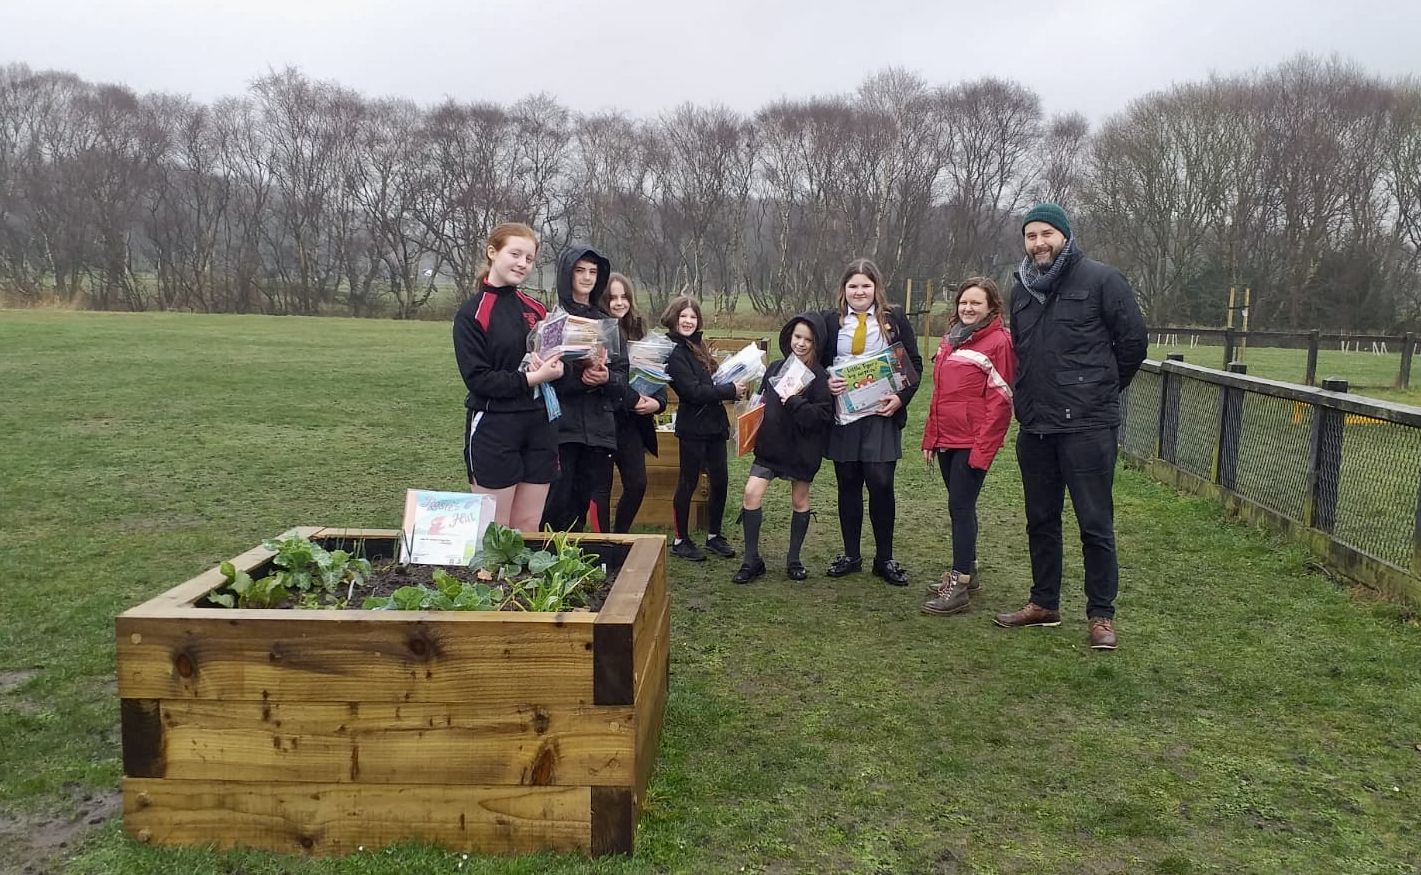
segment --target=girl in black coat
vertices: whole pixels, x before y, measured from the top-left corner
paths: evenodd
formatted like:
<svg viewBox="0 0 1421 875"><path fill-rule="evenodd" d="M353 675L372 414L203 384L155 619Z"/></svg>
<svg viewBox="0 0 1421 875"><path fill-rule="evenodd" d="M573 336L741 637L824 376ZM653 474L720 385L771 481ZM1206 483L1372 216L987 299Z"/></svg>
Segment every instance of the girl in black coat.
<svg viewBox="0 0 1421 875"><path fill-rule="evenodd" d="M800 550L807 532L810 515L810 486L822 463L833 420L833 398L828 385L828 375L818 358L824 344L821 318L805 314L793 317L781 329L779 343L784 358L768 367L760 388L765 408L755 447L755 454L745 488L741 518L745 535L745 560L732 579L736 583L747 583L764 574L767 568L758 551L764 493L772 480L779 478L791 480L793 510L786 570L789 579L802 582L808 574L800 559ZM815 379L807 386L784 399L771 383L795 357L809 367Z"/></svg>
<svg viewBox="0 0 1421 875"><path fill-rule="evenodd" d="M671 300L661 320L675 346L666 364L671 386L679 398L675 429L680 451L678 484L673 497L675 536L671 554L692 561L704 561L705 555L690 538L688 529L690 502L702 469L706 470L709 480L707 549L729 559L737 554L721 533L728 483L727 443L729 438L729 422L723 403L746 395L746 387L733 384L715 384L712 377L718 365L702 339L703 318L699 303L687 295Z"/></svg>
<svg viewBox="0 0 1421 875"><path fill-rule="evenodd" d="M613 518L610 531L621 533L629 532L642 503L647 487L646 453L659 454L654 417L667 407L667 389L662 387L648 397L628 387L624 402L615 409L617 448L611 457L619 475L622 490L613 515L611 511L611 478L609 470L594 494L593 504L600 531L608 531L609 517ZM633 281L621 273L613 272L610 276L604 303L607 312L618 319L625 341L641 341L647 336L645 320L635 305Z"/></svg>
<svg viewBox="0 0 1421 875"><path fill-rule="evenodd" d="M912 385L883 399L878 413L831 429L827 458L834 461L838 487L838 508L845 552L834 559L826 573L833 578L863 570L860 550L865 486L876 549L871 570L891 585L904 586L908 581L908 571L892 557L896 506L894 479L897 461L902 455L901 433L907 422L906 407L915 393L922 364L914 332L902 312L889 306L880 272L872 260L856 259L847 266L838 288L839 307L824 314L827 341L820 357L826 367L838 358L878 352L900 341L915 371ZM844 381L835 377L828 386L836 396L847 390Z"/></svg>

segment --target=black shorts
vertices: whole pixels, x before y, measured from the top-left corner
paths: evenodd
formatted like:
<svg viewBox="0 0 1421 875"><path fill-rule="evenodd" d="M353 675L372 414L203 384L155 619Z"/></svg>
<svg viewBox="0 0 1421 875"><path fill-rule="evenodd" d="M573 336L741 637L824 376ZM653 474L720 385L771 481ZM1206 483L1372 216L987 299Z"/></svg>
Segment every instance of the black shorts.
<svg viewBox="0 0 1421 875"><path fill-rule="evenodd" d="M466 415L464 456L469 481L487 489L501 489L520 483L549 484L558 478L558 443L556 429L543 409L516 412L489 412L468 410Z"/></svg>

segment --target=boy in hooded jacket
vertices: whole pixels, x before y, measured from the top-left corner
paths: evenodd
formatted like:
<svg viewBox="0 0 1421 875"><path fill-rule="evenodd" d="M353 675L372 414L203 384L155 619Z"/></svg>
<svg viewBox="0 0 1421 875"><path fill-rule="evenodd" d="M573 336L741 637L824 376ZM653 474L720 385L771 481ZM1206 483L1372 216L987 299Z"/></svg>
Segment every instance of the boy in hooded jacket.
<svg viewBox="0 0 1421 875"><path fill-rule="evenodd" d="M562 414L556 421L559 446L559 476L550 491L541 523L559 531L584 529L588 506L597 485L610 478L611 458L617 447L615 409L624 402L628 388L628 360L624 349L612 354L602 353L590 358L568 363L563 376L554 383ZM561 307L571 315L599 320L612 318L602 305L610 274L610 261L590 246L573 243L557 260L557 291Z"/></svg>
<svg viewBox="0 0 1421 875"><path fill-rule="evenodd" d="M759 553L759 536L763 516L762 501L770 482L777 478L791 480L793 514L791 518L789 551L786 560L786 574L792 581L806 580L808 572L800 560L800 551L808 529L810 514L810 488L827 450L835 403L828 385L828 373L818 358L824 342L821 318L814 314L800 314L790 319L780 330L779 346L784 358L768 366L759 390L765 407L755 446L755 453L745 488L741 518L745 540L745 559L731 581L744 585L766 573L766 565ZM807 385L783 398L775 385L792 361L797 360L807 367L814 377Z"/></svg>

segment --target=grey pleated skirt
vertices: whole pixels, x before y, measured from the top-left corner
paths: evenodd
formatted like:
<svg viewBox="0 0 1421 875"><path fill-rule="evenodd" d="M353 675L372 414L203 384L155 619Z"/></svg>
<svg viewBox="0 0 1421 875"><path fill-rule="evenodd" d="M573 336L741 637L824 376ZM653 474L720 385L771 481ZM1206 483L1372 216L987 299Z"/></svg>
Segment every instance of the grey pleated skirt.
<svg viewBox="0 0 1421 875"><path fill-rule="evenodd" d="M902 455L902 430L895 426L892 417L873 415L845 425L832 425L826 458L836 462L889 462L899 460Z"/></svg>

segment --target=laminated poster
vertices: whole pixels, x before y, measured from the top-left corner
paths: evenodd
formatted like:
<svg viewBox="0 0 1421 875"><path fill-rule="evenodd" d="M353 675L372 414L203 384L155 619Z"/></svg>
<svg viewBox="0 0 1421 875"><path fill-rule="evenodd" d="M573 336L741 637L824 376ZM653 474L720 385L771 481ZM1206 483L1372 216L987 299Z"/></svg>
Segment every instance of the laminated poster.
<svg viewBox="0 0 1421 875"><path fill-rule="evenodd" d="M405 563L431 565L467 565L481 545L485 530L494 517L495 501L493 496L469 493L409 489L406 496L401 547L401 561Z"/></svg>

